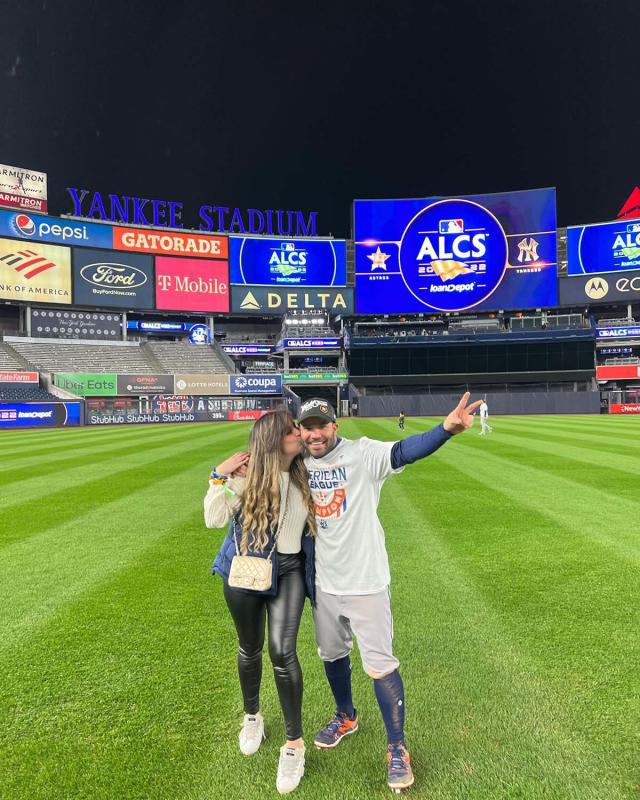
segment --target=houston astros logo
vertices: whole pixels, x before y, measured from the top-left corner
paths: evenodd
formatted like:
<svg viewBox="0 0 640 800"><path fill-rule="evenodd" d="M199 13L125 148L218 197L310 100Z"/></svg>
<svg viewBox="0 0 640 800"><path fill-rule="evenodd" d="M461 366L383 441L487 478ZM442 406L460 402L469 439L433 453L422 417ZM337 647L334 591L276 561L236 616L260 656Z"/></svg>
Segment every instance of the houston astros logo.
<svg viewBox="0 0 640 800"><path fill-rule="evenodd" d="M405 284L414 297L426 306L444 311L461 310L473 307L486 300L500 284L507 268L508 246L505 233L498 219L487 209L475 202L459 199L436 201L417 213L405 228L400 244L400 271Z"/></svg>

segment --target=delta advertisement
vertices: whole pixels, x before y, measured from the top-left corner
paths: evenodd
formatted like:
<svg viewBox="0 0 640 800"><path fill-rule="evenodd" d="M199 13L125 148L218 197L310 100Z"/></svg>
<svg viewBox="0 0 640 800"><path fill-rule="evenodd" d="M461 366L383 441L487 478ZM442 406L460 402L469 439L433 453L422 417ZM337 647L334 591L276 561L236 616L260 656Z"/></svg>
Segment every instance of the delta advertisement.
<svg viewBox="0 0 640 800"><path fill-rule="evenodd" d="M72 304L71 268L70 248L32 242L27 243L6 239L0 239L0 299L36 303Z"/></svg>
<svg viewBox="0 0 640 800"><path fill-rule="evenodd" d="M126 253L118 253L112 250L98 250L73 248L73 274L74 302L79 305L116 307L132 309L154 309L153 269L153 261L152 256Z"/></svg>
<svg viewBox="0 0 640 800"><path fill-rule="evenodd" d="M284 401L280 398L242 397L230 398L185 395L140 397L141 398L121 397L86 401L86 425L152 424L165 423L255 420L269 411L282 406Z"/></svg>
<svg viewBox="0 0 640 800"><path fill-rule="evenodd" d="M0 428L37 427L50 427L79 426L82 421L82 402L76 401L71 402L19 403L0 403Z"/></svg>
<svg viewBox="0 0 640 800"><path fill-rule="evenodd" d="M35 214L0 210L0 236L6 236L12 238L18 238L47 243L102 248L111 248L113 243L113 235L111 226Z"/></svg>
<svg viewBox="0 0 640 800"><path fill-rule="evenodd" d="M459 197L393 200L355 200L354 208L356 312L360 314L429 312L433 313L522 308L550 307L557 304L556 189L549 188L517 192Z"/></svg>
<svg viewBox="0 0 640 800"><path fill-rule="evenodd" d="M567 254L569 275L593 274L640 269L640 220L618 220L613 222L567 228Z"/></svg>
<svg viewBox="0 0 640 800"><path fill-rule="evenodd" d="M232 313L271 316L281 316L291 310L321 310L337 315L351 315L354 311L354 296L352 288L321 287L268 287L253 285L249 286L233 286L231 290L231 309Z"/></svg>
<svg viewBox="0 0 640 800"><path fill-rule="evenodd" d="M232 284L278 286L344 286L346 282L346 242L342 240L325 240L313 239L305 240L240 237L230 237L230 279Z"/></svg>

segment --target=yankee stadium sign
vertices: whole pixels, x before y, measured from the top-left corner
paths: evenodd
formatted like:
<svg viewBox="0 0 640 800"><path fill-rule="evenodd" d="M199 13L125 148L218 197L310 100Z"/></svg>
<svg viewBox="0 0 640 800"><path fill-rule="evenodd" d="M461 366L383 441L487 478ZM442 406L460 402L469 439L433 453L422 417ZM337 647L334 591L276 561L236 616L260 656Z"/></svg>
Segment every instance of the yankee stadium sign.
<svg viewBox="0 0 640 800"><path fill-rule="evenodd" d="M66 187L74 206L69 215L118 223L129 223L134 225L175 228L184 228L182 217L184 206L182 202L141 198L127 195L103 194L85 189ZM202 205L199 209L199 230L248 234L262 234L289 237L316 237L317 211L308 212L307 217L302 211L278 210L241 209L214 205Z"/></svg>

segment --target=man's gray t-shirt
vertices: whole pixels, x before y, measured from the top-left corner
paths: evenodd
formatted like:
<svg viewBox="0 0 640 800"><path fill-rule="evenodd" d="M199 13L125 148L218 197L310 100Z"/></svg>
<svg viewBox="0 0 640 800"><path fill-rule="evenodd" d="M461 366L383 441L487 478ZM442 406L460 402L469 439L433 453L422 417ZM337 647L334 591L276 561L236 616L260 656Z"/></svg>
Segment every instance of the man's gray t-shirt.
<svg viewBox="0 0 640 800"><path fill-rule="evenodd" d="M357 440L341 439L333 450L321 458L305 457L305 464L309 472L310 489L314 500L318 530L316 542L316 577L318 586L322 591L333 594L371 594L381 591L391 582L383 529L377 514L381 488L386 478L404 469L393 470L391 464L391 450L396 442L381 442L364 437Z"/></svg>

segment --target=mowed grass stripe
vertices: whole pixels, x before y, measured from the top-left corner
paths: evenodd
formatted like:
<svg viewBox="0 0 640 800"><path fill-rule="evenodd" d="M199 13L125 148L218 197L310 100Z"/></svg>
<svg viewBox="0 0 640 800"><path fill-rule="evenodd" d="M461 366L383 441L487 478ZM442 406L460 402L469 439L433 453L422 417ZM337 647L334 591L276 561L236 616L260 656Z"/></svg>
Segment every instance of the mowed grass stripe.
<svg viewBox="0 0 640 800"><path fill-rule="evenodd" d="M177 452L172 442L156 451L143 449L127 458L127 469L117 469L121 461L116 457L97 462L90 471L84 466L58 474L59 482L64 482L66 488L56 491L49 491L57 483L46 476L41 479L36 476L15 487L11 493L12 504L4 504L3 513L6 518L15 522L4 533L1 541L4 547L14 542L33 538L57 526L71 521L105 504L134 495L138 490L194 465L198 465L202 482L205 486L208 475L207 465L211 465L212 454L221 444L241 437L232 430L225 436L217 435L214 441L205 436L198 437L199 446L194 446L185 451Z"/></svg>
<svg viewBox="0 0 640 800"><path fill-rule="evenodd" d="M482 440L456 439L456 443L469 447L488 456L499 456L521 466L526 466L527 470L538 470L538 480L545 484L552 484L557 480L574 481L577 486L583 489L590 487L589 502L603 503L603 508L615 503L621 498L630 501L640 502L639 479L634 475L622 469L595 469L583 459L566 457L563 446L555 446L548 451L542 449L523 453L531 436L526 431L518 432L519 442L507 443L501 431L497 431ZM620 450L621 454L628 455L628 449L625 444L624 453ZM599 448L595 447L592 452L597 453Z"/></svg>
<svg viewBox="0 0 640 800"><path fill-rule="evenodd" d="M405 644L402 668L409 688L412 682L408 672L413 669L413 686L425 679L431 684L429 703L419 707L427 710L430 731L428 751L434 774L427 793L432 797L581 797L598 798L622 796L615 783L608 780L605 760L574 735L566 700L544 681L526 649L521 651L521 636L511 636L500 609L479 588L469 568L468 555L482 548L482 541L458 540L457 552L448 545L457 533L451 522L451 492L441 491L425 507L417 498L415 489L420 477L407 480L402 475L393 494L385 494L383 513L392 557L394 606L399 650L404 635L411 644ZM495 514L495 501L486 497L482 483L460 476L454 467L444 470L442 486L458 486L473 490L474 506L467 506L469 522L477 518L477 513ZM402 543L394 541L393 522L410 505L414 516L397 534ZM410 692L407 701L408 714L415 716L412 734L424 724L424 714L413 710ZM425 612L418 622L413 612L417 595ZM494 580L500 580L503 572L497 558L492 563ZM515 516L525 510L511 504ZM416 563L427 570L415 570Z"/></svg>
<svg viewBox="0 0 640 800"><path fill-rule="evenodd" d="M499 798L615 800L637 796L633 749L638 731L637 619L628 611L639 607L633 564L615 553L603 558L601 545L546 515L549 495L538 499L536 484L544 478L544 455L477 434L477 427L385 484L381 507L392 564L396 644L407 689L407 731L418 778L411 795L446 800ZM236 736L242 711L235 667L235 635L216 580L207 575L222 533L203 529L202 500L211 461L246 446L247 425L237 438L212 443L212 453L179 474L177 480L117 500L105 513L107 528L125 524L124 546L131 557L118 562L109 542L95 554L116 568L102 573L85 554L78 570L90 579L10 642L0 657L0 718L0 778L3 800L66 800L71 797L200 800L275 796L275 768L283 736L281 716L266 652L263 701L269 739L252 760L239 755ZM323 753L307 748L307 773L296 797L384 798L384 732L371 686L354 653L354 693L362 718L361 730L333 752ZM328 719L333 704L314 645L307 607L298 644L305 677L304 723L307 740ZM339 427L344 436L397 439L437 424L440 418L411 420L403 433L394 420L344 420ZM64 551L49 570L65 569L72 583L78 580L69 563L82 534L71 522L57 541L54 530L41 536L45 552ZM34 614L46 604L47 568L44 558L32 580ZM521 498L502 491L503 475L520 469ZM153 528L147 530L137 514L148 506L154 508ZM572 461L571 481L584 486L579 463ZM472 469L478 462L484 478L458 470L462 462ZM573 487L570 482L558 484L557 505ZM186 455L178 454L177 469L184 468Z"/></svg>
<svg viewBox="0 0 640 800"><path fill-rule="evenodd" d="M102 498L96 496L93 484L83 486L82 502L76 502L72 517L67 516L55 523L50 518L46 527L4 548L2 567L0 571L0 604L5 640L39 622L70 597L74 597L94 580L121 567L160 535L166 524L186 514L202 513L202 500L207 487L206 475L189 460L177 463L175 456L163 460L156 472L151 467L148 481L131 481L129 472L110 474L109 479L110 493ZM114 490L115 480L123 482L120 492ZM170 461L174 464L169 476L165 467Z"/></svg>
<svg viewBox="0 0 640 800"><path fill-rule="evenodd" d="M200 423L191 425L179 424L137 425L94 427L86 427L73 430L58 429L38 432L29 431L24 439L17 439L18 433L14 431L5 431L0 434L0 445L3 456L11 459L28 457L31 451L42 455L55 454L61 451L86 449L95 446L107 446L122 439L129 440L151 441L164 438L171 434L182 435L186 434L185 427L196 438L203 433L196 430L201 429L217 428L221 431L229 429L249 432L250 425L244 422L224 423ZM42 437L43 442L38 442L38 437Z"/></svg>
<svg viewBox="0 0 640 800"><path fill-rule="evenodd" d="M496 455L473 447L461 441L456 441L452 446L458 445L465 453L458 458L450 451L442 453L442 458L448 463L455 463L457 470L484 484L488 496L497 492L507 495L515 502L533 511L539 510L554 522L571 529L577 537L587 537L622 556L635 562L640 558L640 542L634 529L629 523L638 512L637 497L630 500L615 496L613 492L599 492L589 485L584 486L578 481L555 476L550 479L544 471L530 465Z"/></svg>
<svg viewBox="0 0 640 800"><path fill-rule="evenodd" d="M32 450L28 448L19 456L13 455L3 461L4 469L0 470L0 480L6 475L26 464L55 462L56 458L95 453L98 454L116 450L124 445L129 446L135 443L144 446L148 445L153 446L154 442L197 438L190 425L189 426L175 427L164 431L159 435L151 437L146 435L143 430L128 431L126 436L112 437L87 436L73 441L64 441L64 446L58 444L54 446L38 448Z"/></svg>
<svg viewBox="0 0 640 800"><path fill-rule="evenodd" d="M126 460L128 456L135 456L142 452L147 453L159 448L174 447L178 451L189 448L192 443L202 441L202 434L197 436L190 426L188 431L175 429L162 437L156 437L151 441L145 442L135 436L104 446L91 446L81 449L65 450L63 454L59 453L44 458L34 455L14 468L0 473L0 485L7 485L35 477L41 477L79 468L84 464L89 464L98 459L102 463L116 459ZM231 436L236 436L235 432L223 429L209 430L204 434L214 442L224 442Z"/></svg>

